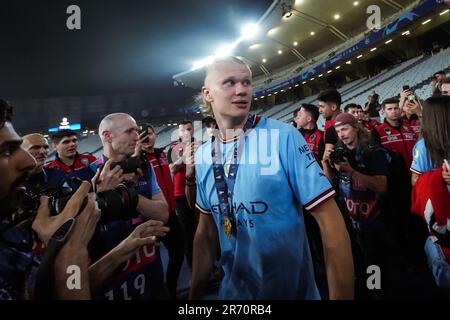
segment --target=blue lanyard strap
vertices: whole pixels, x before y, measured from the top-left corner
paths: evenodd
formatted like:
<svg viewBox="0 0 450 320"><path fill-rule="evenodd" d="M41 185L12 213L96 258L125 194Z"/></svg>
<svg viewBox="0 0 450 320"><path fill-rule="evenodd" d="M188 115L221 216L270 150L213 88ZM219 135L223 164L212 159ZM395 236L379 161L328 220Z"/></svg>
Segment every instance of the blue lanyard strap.
<svg viewBox="0 0 450 320"><path fill-rule="evenodd" d="M242 131L244 131L238 143L238 137L234 138L233 158L229 168L228 179L225 179L225 173L224 166L221 160L220 142L218 140L215 135L212 138L211 151L211 155L213 163L213 170L215 181L215 185L220 207L223 218L222 219L225 234L228 238L232 235L236 236L237 233L233 207L233 195L236 177L239 165L238 157L243 148L243 143L245 132L256 125L256 116L250 114Z"/></svg>

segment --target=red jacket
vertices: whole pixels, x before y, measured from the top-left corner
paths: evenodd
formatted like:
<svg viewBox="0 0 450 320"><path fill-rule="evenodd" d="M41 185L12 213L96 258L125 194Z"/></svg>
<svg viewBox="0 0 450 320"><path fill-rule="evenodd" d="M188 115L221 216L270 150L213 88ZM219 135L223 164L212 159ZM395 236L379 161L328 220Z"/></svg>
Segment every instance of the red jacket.
<svg viewBox="0 0 450 320"><path fill-rule="evenodd" d="M299 130L300 132L303 136L311 151L319 164L321 164L321 158L323 155L324 147L323 136L323 132L321 131L316 128L312 130L301 129Z"/></svg>
<svg viewBox="0 0 450 320"><path fill-rule="evenodd" d="M155 149L155 152L147 155L147 161L152 164L156 177L157 182L162 191L168 205L169 213L175 212L176 207L176 203L174 193L174 187L170 170L168 164L169 164L167 156L163 151L159 149Z"/></svg>
<svg viewBox="0 0 450 320"><path fill-rule="evenodd" d="M414 114L408 119L405 115L402 119L403 123L408 124L413 130L417 137L419 135L421 128L421 124L419 119L417 115Z"/></svg>
<svg viewBox="0 0 450 320"><path fill-rule="evenodd" d="M329 119L331 120L326 120L324 128L324 132L326 132L330 127L334 127L335 120L333 119Z"/></svg>
<svg viewBox="0 0 450 320"><path fill-rule="evenodd" d="M401 123L400 127L395 128L390 125L387 121L377 126L374 131L379 135L381 145L386 148L401 154L405 160L407 169L411 166L412 158L412 151L417 139L416 135L411 127L407 124Z"/></svg>
<svg viewBox="0 0 450 320"><path fill-rule="evenodd" d="M77 152L75 160L72 166L67 165L62 162L57 153L54 160L50 162L45 165L45 168L56 168L63 171L67 172L67 173L88 167L89 165L97 160L94 156L91 155L79 154Z"/></svg>
<svg viewBox="0 0 450 320"><path fill-rule="evenodd" d="M378 125L380 124L376 121L377 120L372 119L368 121L363 121L362 123L364 127L371 131Z"/></svg>
<svg viewBox="0 0 450 320"><path fill-rule="evenodd" d="M442 168L438 168L438 169L427 172L421 175L414 186L412 194L412 200L411 211L422 217L425 221L431 234L436 236L438 239L448 243L450 239L450 232L448 229L448 222L450 219L450 191L447 187L442 177ZM448 262L450 263L450 247L441 246L443 252Z"/></svg>

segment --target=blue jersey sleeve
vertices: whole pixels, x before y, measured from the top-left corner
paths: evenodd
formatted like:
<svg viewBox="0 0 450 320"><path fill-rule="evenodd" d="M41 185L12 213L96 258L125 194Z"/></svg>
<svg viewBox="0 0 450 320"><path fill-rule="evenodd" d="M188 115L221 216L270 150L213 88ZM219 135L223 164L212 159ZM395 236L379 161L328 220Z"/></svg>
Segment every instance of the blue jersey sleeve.
<svg viewBox="0 0 450 320"><path fill-rule="evenodd" d="M149 168L149 172L151 176L151 190L152 196L156 195L161 193L161 190L158 184L156 179L156 175L154 171L153 166L150 165Z"/></svg>
<svg viewBox="0 0 450 320"><path fill-rule="evenodd" d="M431 159L425 145L424 139L420 139L416 144L413 149L413 159L410 170L415 173L420 175L421 174L432 170L436 167L432 164Z"/></svg>
<svg viewBox="0 0 450 320"><path fill-rule="evenodd" d="M204 176L203 170L205 169L205 165L203 162L205 149L203 144L197 151L195 155L195 171L197 184L196 193L196 208L201 212L205 214L211 214L211 207L210 202L205 191L206 190L205 185L207 180Z"/></svg>
<svg viewBox="0 0 450 320"><path fill-rule="evenodd" d="M302 135L293 128L289 128L287 133L281 133L280 140L280 154L282 165L286 169L290 185L298 201L304 206L306 210L312 210L316 207L334 196L335 192L316 160L305 141Z"/></svg>

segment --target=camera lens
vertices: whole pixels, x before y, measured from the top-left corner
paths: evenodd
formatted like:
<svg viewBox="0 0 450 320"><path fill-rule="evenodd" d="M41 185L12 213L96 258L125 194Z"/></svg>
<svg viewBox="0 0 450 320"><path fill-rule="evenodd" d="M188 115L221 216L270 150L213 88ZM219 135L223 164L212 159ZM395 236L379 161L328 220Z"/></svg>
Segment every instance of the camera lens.
<svg viewBox="0 0 450 320"><path fill-rule="evenodd" d="M101 223L105 223L116 220L128 220L138 216L136 209L138 202L138 195L133 186L128 186L124 184L120 184L114 189L105 191L98 193L96 198L99 208L102 212L101 217Z"/></svg>

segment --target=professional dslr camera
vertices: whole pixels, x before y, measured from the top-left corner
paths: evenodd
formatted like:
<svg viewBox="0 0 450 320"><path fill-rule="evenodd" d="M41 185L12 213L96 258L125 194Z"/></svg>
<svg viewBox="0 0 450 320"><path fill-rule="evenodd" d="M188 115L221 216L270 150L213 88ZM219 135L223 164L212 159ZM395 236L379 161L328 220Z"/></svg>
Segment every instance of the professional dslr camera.
<svg viewBox="0 0 450 320"><path fill-rule="evenodd" d="M143 151L142 150L138 156L136 156L127 158L119 162L115 162L111 164L111 169L118 165L120 166L125 174L129 173L133 173L137 172L137 169L140 169L144 171L148 168L148 163L147 165L146 157L147 153Z"/></svg>
<svg viewBox="0 0 450 320"><path fill-rule="evenodd" d="M96 193L96 200L98 207L101 211L100 223L106 223L117 220L128 220L138 216L136 209L138 202L138 195L133 185L125 183L119 185L114 189ZM23 198L18 218L22 220L36 215L40 202L40 196L48 196L49 200L50 214L54 216L62 212L70 198L80 186L82 182L80 179L74 177L67 180L61 188L50 188L45 186L32 190L26 192ZM82 204L80 211L81 212L87 204L87 198L85 198Z"/></svg>
<svg viewBox="0 0 450 320"><path fill-rule="evenodd" d="M344 157L349 160L351 156L351 153L349 149L343 144L337 144L335 147L334 151L330 153L330 161L335 164L339 164L341 162L345 161L344 158Z"/></svg>

